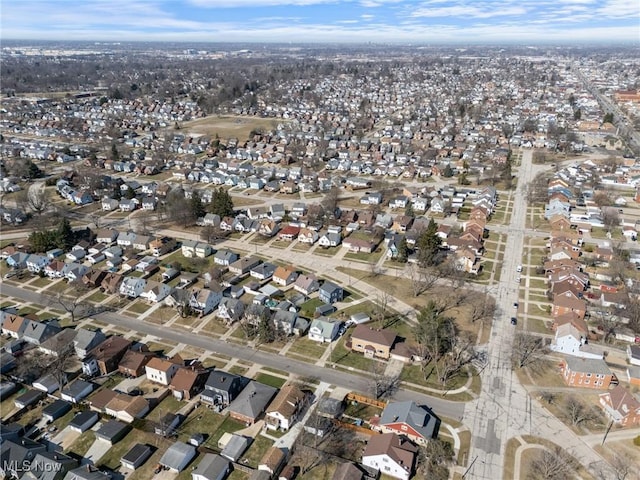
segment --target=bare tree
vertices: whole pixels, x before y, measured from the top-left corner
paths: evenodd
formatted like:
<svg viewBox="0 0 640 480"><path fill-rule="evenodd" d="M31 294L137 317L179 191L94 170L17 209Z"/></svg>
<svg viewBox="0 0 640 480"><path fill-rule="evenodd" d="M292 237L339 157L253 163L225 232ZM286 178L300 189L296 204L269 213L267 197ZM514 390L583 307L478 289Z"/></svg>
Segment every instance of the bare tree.
<svg viewBox="0 0 640 480"><path fill-rule="evenodd" d="M633 460L629 457L618 453L614 453L613 457L610 462L610 465L613 470L615 480L626 480L630 476L635 476L636 479L639 471L634 464Z"/></svg>
<svg viewBox="0 0 640 480"><path fill-rule="evenodd" d="M417 467L417 473L420 478L427 478L431 480L447 480L449 477L449 468L452 464L455 452L451 443L436 439L431 439L427 444L419 448L418 452Z"/></svg>
<svg viewBox="0 0 640 480"><path fill-rule="evenodd" d="M549 178L548 174L544 173L540 173L535 177L533 181L529 183L526 187L527 191L527 199L530 204L542 204L546 202L548 198L548 186Z"/></svg>
<svg viewBox="0 0 640 480"><path fill-rule="evenodd" d="M456 335L452 335L450 339L451 345L450 351L443 357L443 361L436 363L435 368L440 382L444 385L451 379L462 372L477 356L475 349L475 339L470 332L461 332Z"/></svg>
<svg viewBox="0 0 640 480"><path fill-rule="evenodd" d="M471 323L475 323L477 321L491 320L495 314L497 309L497 305L494 297L486 293L474 293L476 294L471 294L468 303L470 308L469 313L469 319Z"/></svg>
<svg viewBox="0 0 640 480"><path fill-rule="evenodd" d="M603 207L602 210L602 220L605 227L609 232L620 225L620 217L619 213L617 209L612 207Z"/></svg>
<svg viewBox="0 0 640 480"><path fill-rule="evenodd" d="M392 397L400 386L400 375L386 375L386 368L387 364L373 359L370 370L371 376L370 387L372 396L377 399Z"/></svg>
<svg viewBox="0 0 640 480"><path fill-rule="evenodd" d="M413 294L416 297L423 293L431 290L437 283L437 282L443 278L443 273L441 269L437 268L424 268L420 267L416 264L411 264L408 268Z"/></svg>
<svg viewBox="0 0 640 480"><path fill-rule="evenodd" d="M521 368L532 365L541 360L548 351L543 338L524 333L517 333L514 339L512 353L512 359L513 363L517 368Z"/></svg>
<svg viewBox="0 0 640 480"><path fill-rule="evenodd" d="M49 208L50 204L49 198L43 184L40 184L38 189L36 185L26 191L28 191L28 204L31 210L38 215L42 215Z"/></svg>
<svg viewBox="0 0 640 480"><path fill-rule="evenodd" d="M72 323L75 323L78 318L87 313L87 303L82 300L81 299L82 294L86 292L86 288L79 282L74 282L74 287L68 289L63 292L58 292L52 300L53 304L60 306L64 311L70 315Z"/></svg>
<svg viewBox="0 0 640 480"><path fill-rule="evenodd" d="M545 401L546 402L550 405L554 403L556 399L557 396L555 392L551 391L545 391L547 390L540 392L540 399Z"/></svg>
<svg viewBox="0 0 640 480"><path fill-rule="evenodd" d="M595 407L586 404L576 396L570 395L565 400L562 405L562 413L564 418L568 421L570 421L573 426L578 426L585 423L599 420L602 418L600 412Z"/></svg>
<svg viewBox="0 0 640 480"><path fill-rule="evenodd" d="M393 295L388 291L381 291L377 296L375 302L376 309L373 314L376 322L383 328L387 327L386 322L388 316L388 310L389 304L393 298ZM388 287L391 289L392 287Z"/></svg>
<svg viewBox="0 0 640 480"><path fill-rule="evenodd" d="M557 446L551 450L545 449L540 451L536 458L532 462L529 471L528 480L559 480L571 477L577 467L572 457L567 454L564 450Z"/></svg>
<svg viewBox="0 0 640 480"><path fill-rule="evenodd" d="M301 469L301 475L304 475L316 467L322 464L325 460L325 454L321 450L305 445L297 445L295 453L296 458Z"/></svg>

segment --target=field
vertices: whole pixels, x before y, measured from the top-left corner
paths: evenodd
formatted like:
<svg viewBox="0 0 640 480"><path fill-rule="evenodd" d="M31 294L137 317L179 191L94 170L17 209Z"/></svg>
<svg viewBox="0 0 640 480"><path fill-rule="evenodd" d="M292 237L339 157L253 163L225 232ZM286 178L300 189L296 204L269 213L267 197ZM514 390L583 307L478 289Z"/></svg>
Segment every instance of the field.
<svg viewBox="0 0 640 480"><path fill-rule="evenodd" d="M244 141L248 139L249 135L252 130L261 128L266 129L274 129L281 120L257 117L239 116L211 116L204 118L183 123L181 129L191 133L197 133L207 135L213 137L217 134L221 139L232 138L236 138L240 141Z"/></svg>

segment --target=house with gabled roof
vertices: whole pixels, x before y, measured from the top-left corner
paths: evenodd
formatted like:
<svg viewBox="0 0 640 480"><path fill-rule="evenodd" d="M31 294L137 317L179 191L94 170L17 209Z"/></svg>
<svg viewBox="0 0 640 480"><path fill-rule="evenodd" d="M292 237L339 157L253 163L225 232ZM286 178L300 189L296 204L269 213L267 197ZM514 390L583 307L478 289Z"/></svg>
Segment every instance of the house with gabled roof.
<svg viewBox="0 0 640 480"><path fill-rule="evenodd" d="M228 408L230 416L235 419L248 425L251 425L262 416L267 406L277 392L276 388L251 380L248 384L231 403Z"/></svg>
<svg viewBox="0 0 640 480"><path fill-rule="evenodd" d="M405 401L403 402L392 402L388 403L380 417L375 417L372 421L372 428L382 433L395 433L399 435L406 435L409 439L418 444L426 444L429 440L437 437L439 430L441 421L428 406L418 405L412 401Z"/></svg>
<svg viewBox="0 0 640 480"><path fill-rule="evenodd" d="M384 473L394 478L401 480L409 480L412 475L418 449L411 441L394 433L387 433L380 435L375 435L369 438L367 445L362 455L362 465Z"/></svg>
<svg viewBox="0 0 640 480"><path fill-rule="evenodd" d="M307 275L305 274L300 274L296 279L294 283L294 289L299 292L307 296L314 292L319 290L320 284L317 278L312 274Z"/></svg>
<svg viewBox="0 0 640 480"><path fill-rule="evenodd" d="M230 250L226 249L222 249L217 251L214 255L214 263L219 265L228 266L238 260L239 256L238 254Z"/></svg>
<svg viewBox="0 0 640 480"><path fill-rule="evenodd" d="M242 316L244 312L244 304L241 300L227 297L223 297L220 301L216 314L217 317L223 319L225 323L229 325L239 320Z"/></svg>
<svg viewBox="0 0 640 480"><path fill-rule="evenodd" d="M568 356L561 361L561 370L563 379L567 385L584 388L607 390L612 383L617 383L617 378L611 371L603 359L593 359Z"/></svg>
<svg viewBox="0 0 640 480"><path fill-rule="evenodd" d="M237 375L220 370L214 370L209 373L205 385L204 390L201 394L201 402L213 405L219 405L226 406L237 397L244 387L244 382L243 378Z"/></svg>
<svg viewBox="0 0 640 480"><path fill-rule="evenodd" d="M388 359L392 348L397 338L396 333L388 329L375 330L365 325L359 324L352 333L350 342L352 350L361 353L370 358L377 358Z"/></svg>
<svg viewBox="0 0 640 480"><path fill-rule="evenodd" d="M105 334L100 330L96 330L94 331L83 328L77 328L73 342L76 355L78 358L82 359L87 356L90 350L105 340Z"/></svg>
<svg viewBox="0 0 640 480"><path fill-rule="evenodd" d="M131 341L117 335L113 335L105 340L89 351L87 356L82 360L82 370L85 375L92 376L97 374L104 375L118 369L118 364L125 353L131 345Z"/></svg>
<svg viewBox="0 0 640 480"><path fill-rule="evenodd" d="M311 393L300 389L297 385L291 383L282 387L267 409L265 416L265 424L268 429L288 431L307 405L311 397Z"/></svg>
<svg viewBox="0 0 640 480"><path fill-rule="evenodd" d="M189 304L192 309L202 316L209 314L218 306L222 298L222 290L218 288L211 289L211 284L209 288L193 289Z"/></svg>
<svg viewBox="0 0 640 480"><path fill-rule="evenodd" d="M275 283L281 286L287 286L295 282L298 277L298 274L293 267L289 266L278 266L275 271L272 278Z"/></svg>
<svg viewBox="0 0 640 480"><path fill-rule="evenodd" d="M183 367L184 361L178 356L168 359L164 359L157 357L151 358L145 366L145 371L147 379L153 382L159 383L166 386L170 384L175 374L182 365Z"/></svg>
<svg viewBox="0 0 640 480"><path fill-rule="evenodd" d="M574 313L583 318L585 317L587 306L585 299L577 298L572 292L568 291L566 292L555 296L553 301L552 314L555 317L568 313Z"/></svg>
<svg viewBox="0 0 640 480"><path fill-rule="evenodd" d="M620 427L632 427L640 425L640 402L636 396L626 388L620 385L616 385L612 390L599 395L599 402L607 417Z"/></svg>
<svg viewBox="0 0 640 480"><path fill-rule="evenodd" d="M323 343L327 342L328 343L332 342L336 338L337 338L341 323L335 319L324 317L322 316L313 320L309 329L308 336L309 340L317 341Z"/></svg>
<svg viewBox="0 0 640 480"><path fill-rule="evenodd" d="M169 386L170 390L173 392L173 396L179 400L189 400L202 391L209 375L209 371L197 365L181 367L176 371Z"/></svg>

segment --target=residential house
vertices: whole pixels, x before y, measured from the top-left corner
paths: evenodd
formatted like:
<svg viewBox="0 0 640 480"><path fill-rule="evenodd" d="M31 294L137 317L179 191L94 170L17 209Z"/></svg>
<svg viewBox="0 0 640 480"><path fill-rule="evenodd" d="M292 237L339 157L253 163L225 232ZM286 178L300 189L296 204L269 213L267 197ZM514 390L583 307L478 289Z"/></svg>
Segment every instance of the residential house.
<svg viewBox="0 0 640 480"><path fill-rule="evenodd" d="M568 322L560 325L556 328L555 337L550 347L552 351L564 354L583 358L600 359L604 359L604 353L601 349L592 347L589 343L588 338L588 331L581 330L576 326L574 322Z"/></svg>
<svg viewBox="0 0 640 480"><path fill-rule="evenodd" d="M279 231L278 236L278 240L291 242L297 238L300 232L301 228L295 225L287 225Z"/></svg>
<svg viewBox="0 0 640 480"><path fill-rule="evenodd" d="M290 266L288 267L278 266L273 274L273 282L281 286L287 286L295 282L298 277L298 273Z"/></svg>
<svg viewBox="0 0 640 480"><path fill-rule="evenodd" d="M145 366L145 372L148 380L167 386L170 384L175 374L184 362L179 357L170 359L164 359L157 357L155 357L150 359L148 363Z"/></svg>
<svg viewBox="0 0 640 480"><path fill-rule="evenodd" d="M318 232L314 230L307 228L301 228L298 235L298 242L305 244L313 245L319 238Z"/></svg>
<svg viewBox="0 0 640 480"><path fill-rule="evenodd" d="M150 241L149 246L154 257L158 257L170 252L177 248L177 242L174 238L163 236L165 237L157 237Z"/></svg>
<svg viewBox="0 0 640 480"><path fill-rule="evenodd" d="M586 313L587 307L586 301L580 298L578 298L571 292L567 292L555 296L553 301L552 314L555 317L569 313L575 313L583 319Z"/></svg>
<svg viewBox="0 0 640 480"><path fill-rule="evenodd" d="M145 367L150 360L155 357L155 354L149 351L145 345L140 345L133 348L128 349L123 356L118 365L118 371L122 374L128 377L138 377L146 372Z"/></svg>
<svg viewBox="0 0 640 480"><path fill-rule="evenodd" d="M627 354L627 357L628 361L631 365L640 366L640 345L628 345L626 350Z"/></svg>
<svg viewBox="0 0 640 480"><path fill-rule="evenodd" d="M61 330L57 322L42 322L27 320L27 324L22 333L22 339L26 342L32 345L42 345L47 340L60 332Z"/></svg>
<svg viewBox="0 0 640 480"><path fill-rule="evenodd" d="M320 317L313 320L309 329L308 336L310 340L317 341L323 343L327 342L328 343L332 342L336 338L337 338L341 323L335 319L324 317Z"/></svg>
<svg viewBox="0 0 640 480"><path fill-rule="evenodd" d="M126 296L133 299L138 298L144 291L146 287L147 281L146 279L135 277L125 277L122 281L120 285L119 290L120 295Z"/></svg>
<svg viewBox="0 0 640 480"><path fill-rule="evenodd" d="M29 255L26 261L26 268L31 272L37 274L44 270L45 267L51 263L51 259L47 256L33 254Z"/></svg>
<svg viewBox="0 0 640 480"><path fill-rule="evenodd" d="M158 303L164 300L171 292L172 288L165 284L156 281L148 280L146 285L142 292L139 296L145 299L150 302L154 303Z"/></svg>
<svg viewBox="0 0 640 480"><path fill-rule="evenodd" d="M280 227L278 223L273 220L267 219L263 219L259 221L258 233L261 235L267 237L271 237L275 235L279 231Z"/></svg>
<svg viewBox="0 0 640 480"><path fill-rule="evenodd" d="M190 400L196 395L201 392L208 378L209 371L196 365L192 365L187 367L182 367L177 370L169 386L170 390L173 392L173 396L179 400Z"/></svg>
<svg viewBox="0 0 640 480"><path fill-rule="evenodd" d="M319 237L318 244L324 248L335 247L341 244L342 239L340 233L336 232L331 233L327 232Z"/></svg>
<svg viewBox="0 0 640 480"><path fill-rule="evenodd" d="M29 326L30 321L21 316L8 313L4 311L0 311L1 319L2 319L1 326L3 335L7 335L17 339L21 338L23 334L25 329Z"/></svg>
<svg viewBox="0 0 640 480"><path fill-rule="evenodd" d="M228 410L231 417L248 425L252 425L257 420L261 417L265 409L276 393L278 389L252 380L238 395L230 404Z"/></svg>
<svg viewBox="0 0 640 480"><path fill-rule="evenodd" d="M193 289L191 298L189 303L190 307L194 310L201 316L211 313L219 304L222 298L222 292L221 288L216 288L217 286L213 285L214 289L211 284L209 288L197 289Z"/></svg>
<svg viewBox="0 0 640 480"><path fill-rule="evenodd" d="M375 435L369 438L367 445L362 455L362 464L366 467L371 468L394 478L402 480L409 480L412 475L418 449L413 443L404 437L391 433L379 435Z"/></svg>
<svg viewBox="0 0 640 480"><path fill-rule="evenodd" d="M351 350L362 353L367 357L371 358L378 357L376 358L388 359L392 348L396 340L396 335L393 331L386 329L375 330L365 325L360 324L356 326L351 335Z"/></svg>
<svg viewBox="0 0 640 480"><path fill-rule="evenodd" d="M262 281L270 279L276 271L277 265L265 262L253 267L250 271L250 276Z"/></svg>
<svg viewBox="0 0 640 480"><path fill-rule="evenodd" d="M625 387L618 385L611 390L605 393L599 395L599 402L607 417L617 425L623 427L632 427L640 425L640 401Z"/></svg>
<svg viewBox="0 0 640 480"><path fill-rule="evenodd" d="M150 411L150 405L148 400L141 396L133 396L122 393L118 393L112 392L114 395L104 407L104 413L126 423L132 423L135 419L144 417Z"/></svg>
<svg viewBox="0 0 640 480"><path fill-rule="evenodd" d="M343 300L344 291L341 287L330 281L324 281L323 285L319 289L319 299L325 303L332 304Z"/></svg>
<svg viewBox="0 0 640 480"><path fill-rule="evenodd" d="M254 257L243 257L229 265L229 271L234 274L239 275L243 275L249 273L249 271L260 264L263 261Z"/></svg>
<svg viewBox="0 0 640 480"><path fill-rule="evenodd" d="M294 283L294 289L299 292L306 296L308 296L312 293L319 290L320 286L319 282L315 276L311 274L310 275L300 274L296 279Z"/></svg>
<svg viewBox="0 0 640 480"><path fill-rule="evenodd" d="M236 253L227 249L219 250L214 254L214 263L218 265L228 266L237 261L240 256Z"/></svg>
<svg viewBox="0 0 640 480"><path fill-rule="evenodd" d="M412 401L405 401L403 402L389 402L383 411L382 415L373 419L372 428L382 433L394 433L398 435L404 435L414 442L423 445L427 443L430 439L437 438L441 421L428 406L418 405Z"/></svg>
<svg viewBox="0 0 640 480"><path fill-rule="evenodd" d="M82 360L82 368L84 375L93 376L98 374L102 375L106 375L117 369L120 361L125 353L131 345L131 341L119 336L115 335L108 338L89 351L87 356Z"/></svg>
<svg viewBox="0 0 640 480"><path fill-rule="evenodd" d="M220 301L216 314L217 317L223 319L225 323L229 325L241 319L243 315L244 311L244 304L241 300L227 297L223 297Z"/></svg>
<svg viewBox="0 0 640 480"><path fill-rule="evenodd" d="M577 387L607 390L612 383L617 383L617 379L605 362L601 359L593 359L568 356L562 360L561 367L562 375L564 380L567 385Z"/></svg>
<svg viewBox="0 0 640 480"><path fill-rule="evenodd" d="M265 416L265 424L268 429L288 431L307 405L311 397L310 392L302 390L294 384L289 384L282 387L267 409Z"/></svg>
<svg viewBox="0 0 640 480"><path fill-rule="evenodd" d="M106 338L104 334L101 330L96 330L94 331L83 328L77 328L73 342L76 355L79 359L85 358L94 347L103 342Z"/></svg>
<svg viewBox="0 0 640 480"><path fill-rule="evenodd" d="M99 287L104 279L107 275L106 271L95 269L91 269L86 272L83 276L81 280L83 285L91 289Z"/></svg>
<svg viewBox="0 0 640 480"><path fill-rule="evenodd" d="M108 273L103 280L101 284L101 290L108 294L114 294L120 292L120 286L123 280L124 280L124 276L120 274L116 273Z"/></svg>
<svg viewBox="0 0 640 480"><path fill-rule="evenodd" d="M210 372L205 383L204 390L201 394L201 401L208 404L226 406L237 397L244 387L244 383L243 378L237 375L219 370L215 370Z"/></svg>

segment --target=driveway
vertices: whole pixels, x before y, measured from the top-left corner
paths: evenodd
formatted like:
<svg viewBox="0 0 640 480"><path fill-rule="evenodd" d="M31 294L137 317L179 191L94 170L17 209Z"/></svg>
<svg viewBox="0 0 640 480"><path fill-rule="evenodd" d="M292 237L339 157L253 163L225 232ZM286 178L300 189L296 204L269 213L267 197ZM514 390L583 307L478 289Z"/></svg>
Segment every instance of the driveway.
<svg viewBox="0 0 640 480"><path fill-rule="evenodd" d="M64 451L73 444L73 443L81 434L67 426L52 438L49 440L53 443L58 444Z"/></svg>
<svg viewBox="0 0 640 480"><path fill-rule="evenodd" d="M113 447L110 443L104 440L100 439L96 439L89 449L86 453L83 459L83 464L95 464Z"/></svg>

